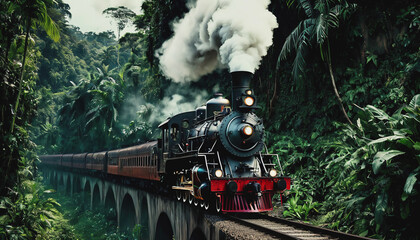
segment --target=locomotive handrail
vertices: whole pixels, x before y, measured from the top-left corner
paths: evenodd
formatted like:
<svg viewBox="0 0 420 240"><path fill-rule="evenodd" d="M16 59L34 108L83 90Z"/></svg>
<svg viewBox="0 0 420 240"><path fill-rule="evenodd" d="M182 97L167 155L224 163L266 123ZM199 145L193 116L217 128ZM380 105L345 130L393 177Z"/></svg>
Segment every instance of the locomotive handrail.
<svg viewBox="0 0 420 240"><path fill-rule="evenodd" d="M200 151L206 140L207 139L204 139L201 144L199 148L198 147L198 152L200 152Z"/></svg>
<svg viewBox="0 0 420 240"><path fill-rule="evenodd" d="M219 153L219 151L215 152L217 153L217 157L219 162L220 168L224 174L225 172L222 165Z"/></svg>
<svg viewBox="0 0 420 240"><path fill-rule="evenodd" d="M263 158L261 154L261 150L259 153L261 159L260 160L265 171L265 173L268 173L267 168L266 170L265 164Z"/></svg>
<svg viewBox="0 0 420 240"><path fill-rule="evenodd" d="M280 163L278 154L270 154L267 147L265 143L263 143L267 153L263 155L269 155L273 156L274 155L276 156L278 165L280 169L282 175L284 175L284 173L282 167Z"/></svg>
<svg viewBox="0 0 420 240"><path fill-rule="evenodd" d="M270 154L269 153L268 149L265 143L263 141L264 148L265 146L266 154Z"/></svg>
<svg viewBox="0 0 420 240"><path fill-rule="evenodd" d="M197 155L200 156L201 156L205 158L206 169L207 169L209 180L210 178L209 169L208 164L209 164L208 162L207 155L215 155L217 156L220 168L224 174L224 172L225 172L222 165L219 153L217 150L217 155L214 153L201 153Z"/></svg>
<svg viewBox="0 0 420 240"><path fill-rule="evenodd" d="M210 181L210 175L208 165L207 156L204 154L198 154L199 158L200 156L203 157L204 157L205 164L207 172L208 178Z"/></svg>
<svg viewBox="0 0 420 240"><path fill-rule="evenodd" d="M182 145L178 144L179 149L184 153L186 151L180 146Z"/></svg>
<svg viewBox="0 0 420 240"><path fill-rule="evenodd" d="M263 155L270 156L276 156L278 165L280 169L282 175L284 175L284 173L282 167L280 163L278 154L265 154Z"/></svg>

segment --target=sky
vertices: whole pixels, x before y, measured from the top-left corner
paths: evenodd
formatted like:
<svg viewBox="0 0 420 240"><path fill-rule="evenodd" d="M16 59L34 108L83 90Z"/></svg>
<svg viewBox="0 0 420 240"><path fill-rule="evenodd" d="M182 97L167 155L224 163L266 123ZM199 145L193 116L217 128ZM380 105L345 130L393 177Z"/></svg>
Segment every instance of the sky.
<svg viewBox="0 0 420 240"><path fill-rule="evenodd" d="M114 31L115 35L117 35L117 26L115 22L111 22L111 18L107 18L101 12L107 8L112 7L124 6L139 14L142 2L142 0L64 0L65 3L69 4L71 8L70 11L72 14L72 18L68 20L70 24L79 27L82 32L88 32L92 31L97 33L105 31L110 30ZM130 26L125 28L121 35L122 36L127 32L135 32L135 28L132 26Z"/></svg>

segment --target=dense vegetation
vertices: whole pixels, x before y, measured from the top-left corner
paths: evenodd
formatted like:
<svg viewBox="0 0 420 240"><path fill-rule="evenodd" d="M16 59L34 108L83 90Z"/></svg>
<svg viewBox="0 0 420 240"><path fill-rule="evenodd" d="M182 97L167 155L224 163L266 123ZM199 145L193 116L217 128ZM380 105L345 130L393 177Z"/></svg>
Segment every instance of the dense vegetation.
<svg viewBox="0 0 420 240"><path fill-rule="evenodd" d="M294 186L289 195L285 215L361 235L387 239L420 239L420 230L416 227L420 214L419 200L420 144L420 80L419 48L420 12L415 2L407 0L394 2L384 1L331 0L291 1L272 1L270 9L277 18L279 26L274 33L274 43L255 74L253 83L267 130L267 144L272 152L280 154L286 173L294 178ZM37 182L37 154L96 151L124 146L146 141L157 136L156 125L166 117L202 105L213 92L219 91L229 96L229 76L225 69L204 77L201 81L183 85L172 82L161 74L155 52L172 34L172 22L187 12L186 1L164 0L145 0L142 5L142 13L133 20L138 32L116 38L113 32L83 33L76 27L68 25L67 18L71 16L69 6L60 0L8 0L0 2L0 47L1 99L0 234L1 238L18 239L44 238L58 233L68 239L77 238L58 210L60 205ZM103 13L112 13L116 8Z"/></svg>

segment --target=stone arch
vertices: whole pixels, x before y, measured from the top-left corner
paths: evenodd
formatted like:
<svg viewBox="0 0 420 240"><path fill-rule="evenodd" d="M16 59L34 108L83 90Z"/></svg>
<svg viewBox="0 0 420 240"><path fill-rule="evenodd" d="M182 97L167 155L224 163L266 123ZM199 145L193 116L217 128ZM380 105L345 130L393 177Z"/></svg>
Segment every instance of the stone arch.
<svg viewBox="0 0 420 240"><path fill-rule="evenodd" d="M67 194L71 194L71 178L68 174L67 176L67 180L65 186L66 186L65 190Z"/></svg>
<svg viewBox="0 0 420 240"><path fill-rule="evenodd" d="M100 192L99 187L97 182L94 186L93 190L92 201L92 208L95 209L99 208L101 203L100 198Z"/></svg>
<svg viewBox="0 0 420 240"><path fill-rule="evenodd" d="M131 232L136 224L136 213L133 199L130 194L127 193L124 197L122 202L120 214L120 229L123 231L127 231Z"/></svg>
<svg viewBox="0 0 420 240"><path fill-rule="evenodd" d="M118 218L117 213L117 206L115 198L115 195L113 190L112 187L108 187L108 189L105 196L105 209L107 210L106 219L116 224L117 225Z"/></svg>
<svg viewBox="0 0 420 240"><path fill-rule="evenodd" d="M189 239L192 240L206 240L206 238L204 234L201 229L197 227L192 233Z"/></svg>
<svg viewBox="0 0 420 240"><path fill-rule="evenodd" d="M79 193L81 190L81 184L80 177L76 175L73 179L73 193Z"/></svg>
<svg viewBox="0 0 420 240"><path fill-rule="evenodd" d="M53 182L53 186L57 191L58 189L58 175L59 174L55 173L53 179L54 179Z"/></svg>
<svg viewBox="0 0 420 240"><path fill-rule="evenodd" d="M116 209L116 204L115 195L113 190L112 187L108 187L108 190L106 191L105 200L105 207L108 208L112 208Z"/></svg>
<svg viewBox="0 0 420 240"><path fill-rule="evenodd" d="M54 171L50 171L49 174L49 179L48 179L50 184L53 185L54 185Z"/></svg>
<svg viewBox="0 0 420 240"><path fill-rule="evenodd" d="M159 216L156 227L155 238L157 240L172 240L174 236L174 231L173 233L172 225L166 213L162 212Z"/></svg>
<svg viewBox="0 0 420 240"><path fill-rule="evenodd" d="M90 206L91 202L91 189L90 182L88 181L86 181L83 189L83 200L84 204L82 205L85 206ZM84 208L87 209L86 207Z"/></svg>
<svg viewBox="0 0 420 240"><path fill-rule="evenodd" d="M149 215L147 198L145 197L144 197L141 203L140 212L140 221L141 231L141 235L140 239L148 239L149 237L149 228L150 230L149 221Z"/></svg>
<svg viewBox="0 0 420 240"><path fill-rule="evenodd" d="M58 186L63 186L64 184L64 178L63 174L60 174L58 177Z"/></svg>

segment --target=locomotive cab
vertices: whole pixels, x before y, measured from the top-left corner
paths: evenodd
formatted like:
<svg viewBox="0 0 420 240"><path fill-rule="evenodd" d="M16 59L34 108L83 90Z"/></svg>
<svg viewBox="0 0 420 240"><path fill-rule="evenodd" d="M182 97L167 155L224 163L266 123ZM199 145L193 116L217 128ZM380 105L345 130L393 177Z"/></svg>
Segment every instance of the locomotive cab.
<svg viewBox="0 0 420 240"><path fill-rule="evenodd" d="M165 173L172 172L174 168L170 163L168 165L168 159L176 157L182 155L187 151L188 145L186 144L188 135L190 130L193 125L194 119L196 114L195 111L190 111L175 115L159 125L159 127L161 130L161 147L160 151L162 164L160 166L159 173Z"/></svg>

